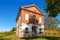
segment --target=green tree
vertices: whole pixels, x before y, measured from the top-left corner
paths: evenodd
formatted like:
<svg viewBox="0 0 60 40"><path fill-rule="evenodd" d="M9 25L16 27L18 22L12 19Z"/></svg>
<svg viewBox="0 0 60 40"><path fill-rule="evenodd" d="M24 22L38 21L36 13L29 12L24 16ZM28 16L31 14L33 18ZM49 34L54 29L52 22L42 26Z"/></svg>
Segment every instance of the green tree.
<svg viewBox="0 0 60 40"><path fill-rule="evenodd" d="M60 13L60 0L45 0L47 5L46 6L46 11L48 14L48 16L52 17L50 16L55 17Z"/></svg>
<svg viewBox="0 0 60 40"><path fill-rule="evenodd" d="M11 31L13 32L17 30L16 29L14 26Z"/></svg>

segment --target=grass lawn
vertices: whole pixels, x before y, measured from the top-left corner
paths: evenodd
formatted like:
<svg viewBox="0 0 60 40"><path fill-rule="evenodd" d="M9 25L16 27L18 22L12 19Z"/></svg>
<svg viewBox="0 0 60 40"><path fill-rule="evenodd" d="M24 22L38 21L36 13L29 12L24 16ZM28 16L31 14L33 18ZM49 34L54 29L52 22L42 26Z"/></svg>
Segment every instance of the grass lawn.
<svg viewBox="0 0 60 40"><path fill-rule="evenodd" d="M10 34L12 35L3 36L5 37L0 36L0 40L60 40L60 37L53 37L49 36L39 37L34 37L22 38L17 37L15 34Z"/></svg>

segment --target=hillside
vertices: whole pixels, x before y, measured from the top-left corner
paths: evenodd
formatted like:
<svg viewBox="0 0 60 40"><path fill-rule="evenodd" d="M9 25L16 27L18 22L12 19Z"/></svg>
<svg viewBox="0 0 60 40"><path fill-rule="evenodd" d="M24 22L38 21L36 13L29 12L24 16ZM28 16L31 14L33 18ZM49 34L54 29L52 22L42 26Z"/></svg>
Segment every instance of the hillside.
<svg viewBox="0 0 60 40"><path fill-rule="evenodd" d="M15 34L16 33L5 36L0 36L0 40L60 40L60 37L53 37L49 36L39 37L32 37L24 38L20 38L15 35Z"/></svg>

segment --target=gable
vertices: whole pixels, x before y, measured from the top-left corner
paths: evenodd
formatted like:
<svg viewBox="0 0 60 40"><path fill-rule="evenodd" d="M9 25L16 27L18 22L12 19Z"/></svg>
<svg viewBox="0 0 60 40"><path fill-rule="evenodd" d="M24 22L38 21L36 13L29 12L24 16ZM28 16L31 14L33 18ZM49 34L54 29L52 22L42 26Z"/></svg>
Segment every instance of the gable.
<svg viewBox="0 0 60 40"><path fill-rule="evenodd" d="M42 14L44 15L41 10L39 10L35 5L32 5L28 6L24 6L20 7L23 8L27 10L32 11L37 13Z"/></svg>
<svg viewBox="0 0 60 40"><path fill-rule="evenodd" d="M34 7L29 7L31 8L24 8L31 11L33 11L39 13L41 12L39 11Z"/></svg>

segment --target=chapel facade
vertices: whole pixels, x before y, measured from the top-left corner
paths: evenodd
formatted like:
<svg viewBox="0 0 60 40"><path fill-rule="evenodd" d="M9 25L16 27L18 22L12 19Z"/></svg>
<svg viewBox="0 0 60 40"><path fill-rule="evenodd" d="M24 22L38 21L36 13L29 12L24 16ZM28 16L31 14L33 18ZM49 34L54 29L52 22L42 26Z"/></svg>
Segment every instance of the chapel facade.
<svg viewBox="0 0 60 40"><path fill-rule="evenodd" d="M19 10L18 15L16 19L16 35L20 37L26 37L39 36L43 36L44 34L44 15L40 9L34 4L33 5L25 6L21 6Z"/></svg>

